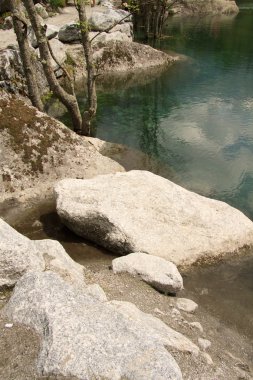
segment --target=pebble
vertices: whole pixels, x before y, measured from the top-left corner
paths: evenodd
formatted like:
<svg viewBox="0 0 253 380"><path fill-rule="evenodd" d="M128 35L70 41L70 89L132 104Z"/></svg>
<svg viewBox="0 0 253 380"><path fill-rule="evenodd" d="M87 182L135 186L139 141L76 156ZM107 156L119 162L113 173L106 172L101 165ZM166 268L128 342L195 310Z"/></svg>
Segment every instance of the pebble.
<svg viewBox="0 0 253 380"><path fill-rule="evenodd" d="M4 325L6 326L4 327L8 328L12 328L13 327L13 323L8 323Z"/></svg>
<svg viewBox="0 0 253 380"><path fill-rule="evenodd" d="M176 302L176 304L177 308L183 311L190 313L194 313L198 307L198 305L193 301L189 299L183 298L178 298Z"/></svg>
<svg viewBox="0 0 253 380"><path fill-rule="evenodd" d="M213 363L213 361L211 357L208 353L204 352L203 351L202 356L207 364L210 365L214 364Z"/></svg>
<svg viewBox="0 0 253 380"><path fill-rule="evenodd" d="M160 310L161 309L156 308L155 307L154 312L161 315L165 315L165 313Z"/></svg>
<svg viewBox="0 0 253 380"><path fill-rule="evenodd" d="M32 225L33 228L41 228L42 227L42 223L38 220L36 220Z"/></svg>
<svg viewBox="0 0 253 380"><path fill-rule="evenodd" d="M201 338L198 338L198 343L201 349L205 350L204 351L210 347L211 346L211 342L209 340Z"/></svg>
<svg viewBox="0 0 253 380"><path fill-rule="evenodd" d="M190 326L197 329L202 333L203 333L203 328L200 322L190 322L189 325Z"/></svg>

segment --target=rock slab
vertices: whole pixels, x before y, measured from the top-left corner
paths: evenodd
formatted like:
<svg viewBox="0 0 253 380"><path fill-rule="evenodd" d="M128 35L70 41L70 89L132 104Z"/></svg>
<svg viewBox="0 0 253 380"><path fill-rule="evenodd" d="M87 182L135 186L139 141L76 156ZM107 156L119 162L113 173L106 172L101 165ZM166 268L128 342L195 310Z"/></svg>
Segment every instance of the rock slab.
<svg viewBox="0 0 253 380"><path fill-rule="evenodd" d="M108 8L105 12L97 11L92 12L91 16L89 18L89 24L92 31L106 31L111 28L112 28L117 24L123 22L130 22L131 20L131 15L130 13L123 10L109 9Z"/></svg>
<svg viewBox="0 0 253 380"><path fill-rule="evenodd" d="M176 266L172 263L164 259L154 256L150 255L140 252L136 252L113 260L112 263L112 268L114 273L118 273L127 272L134 276L138 275L146 282L158 290L165 293L176 293L183 289L183 281L181 276Z"/></svg>
<svg viewBox="0 0 253 380"><path fill-rule="evenodd" d="M145 171L131 171L126 173L118 173L114 175L99 176L89 180L67 179L58 183L55 188L57 200L57 211L63 222L77 234L122 255L133 252L142 252L161 257L173 262L177 265L189 265L199 260L211 260L228 252L233 252L246 245L251 245L253 241L253 224L244 214L225 203L198 195L183 188L166 179Z"/></svg>
<svg viewBox="0 0 253 380"><path fill-rule="evenodd" d="M31 270L42 271L49 270L57 272L64 280L80 287L84 287L84 274L83 267L72 260L61 245L61 244L53 240L49 240L33 241L20 234L14 229L1 219L0 220L0 287L13 287L19 279L26 273Z"/></svg>
<svg viewBox="0 0 253 380"><path fill-rule="evenodd" d="M170 329L158 319L143 313L130 304L102 302L66 283L56 274L52 272L30 272L23 276L16 286L12 296L4 311L5 315L15 322L22 323L36 330L40 335L42 340L41 349L38 360L38 369L40 374L51 375L75 376L80 379L92 380L101 379L119 380L125 378L132 380L181 380L182 376L179 367L165 346L171 344L173 339L179 346L180 340L182 348L188 348L199 352L197 347L186 338Z"/></svg>

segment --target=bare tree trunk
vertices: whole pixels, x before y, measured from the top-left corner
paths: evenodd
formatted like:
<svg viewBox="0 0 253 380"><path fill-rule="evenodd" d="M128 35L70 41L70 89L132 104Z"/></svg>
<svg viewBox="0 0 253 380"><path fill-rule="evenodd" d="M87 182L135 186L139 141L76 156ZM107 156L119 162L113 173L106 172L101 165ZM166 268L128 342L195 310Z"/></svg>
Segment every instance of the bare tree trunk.
<svg viewBox="0 0 253 380"><path fill-rule="evenodd" d="M78 133L82 133L82 120L81 115L76 96L65 91L59 83L55 75L51 61L51 56L46 35L46 28L40 24L39 18L36 12L33 0L22 0L27 12L34 31L36 36L37 41L39 46L41 63L42 63L44 71L46 77L51 90L58 99L65 105L69 112L72 120L73 129Z"/></svg>
<svg viewBox="0 0 253 380"><path fill-rule="evenodd" d="M87 18L86 13L85 6L86 0L78 0L76 4L79 16L81 36L81 40L84 51L85 59L86 63L87 77L87 82L88 104L88 110L85 111L82 117L83 118L82 123L82 128L85 135L91 135L91 119L95 116L97 109L97 104L96 87L95 83L96 77L94 67L93 57L92 52L91 43L89 39L89 27Z"/></svg>
<svg viewBox="0 0 253 380"><path fill-rule="evenodd" d="M35 68L33 64L33 59L31 49L29 45L27 34L27 30L28 24L24 14L21 9L20 4L17 0L10 0L11 9L12 13L14 30L16 35L19 47L22 63L27 85L28 91L28 95L33 105L42 111L43 109L43 104L40 96L36 78L36 73Z"/></svg>

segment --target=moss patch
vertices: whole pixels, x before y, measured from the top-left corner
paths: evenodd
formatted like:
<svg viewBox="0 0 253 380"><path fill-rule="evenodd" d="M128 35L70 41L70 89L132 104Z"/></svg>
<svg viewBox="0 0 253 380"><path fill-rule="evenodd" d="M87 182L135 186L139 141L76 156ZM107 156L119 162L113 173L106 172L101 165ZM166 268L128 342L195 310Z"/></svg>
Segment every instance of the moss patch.
<svg viewBox="0 0 253 380"><path fill-rule="evenodd" d="M27 106L23 101L12 96L10 99L0 99L0 108L3 110L0 113L0 133L5 130L10 135L10 145L14 152L20 156L23 162L27 167L27 174L35 174L43 173L43 166L48 160L48 152L49 148L53 148L57 152L60 148L61 143L68 144L68 145L74 143L75 139L71 131L60 127L57 121L43 114L38 112L35 108Z"/></svg>

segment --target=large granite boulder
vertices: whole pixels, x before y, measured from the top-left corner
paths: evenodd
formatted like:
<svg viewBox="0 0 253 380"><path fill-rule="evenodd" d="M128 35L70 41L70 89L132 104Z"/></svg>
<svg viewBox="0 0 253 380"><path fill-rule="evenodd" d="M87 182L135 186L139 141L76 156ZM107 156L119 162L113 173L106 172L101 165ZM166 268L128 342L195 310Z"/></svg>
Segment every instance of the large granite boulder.
<svg viewBox="0 0 253 380"><path fill-rule="evenodd" d="M19 233L0 218L0 287L13 287L19 279L27 272L33 270L40 271L49 270L57 272L64 280L81 287L84 287L84 276L83 267L72 260L58 241L50 240L32 241Z"/></svg>
<svg viewBox="0 0 253 380"><path fill-rule="evenodd" d="M181 276L176 266L172 263L162 258L151 255L146 254L142 252L136 252L125 256L117 258L112 261L112 268L114 273L121 273L126 272L134 276L139 276L146 282L158 290L165 293L169 293L173 294L183 289L183 281Z"/></svg>
<svg viewBox="0 0 253 380"><path fill-rule="evenodd" d="M53 375L75 376L80 379L103 379L118 380L122 379L143 380L149 379L158 380L181 380L182 376L179 367L169 352L172 346L174 351L190 352L197 355L199 352L199 348L182 335L171 329L161 321L154 317L143 313L133 305L125 303L100 301L89 294L80 291L62 280L57 274L50 272L32 272L27 274L19 281L11 298L4 311L6 316L16 322L24 324L36 330L40 335L42 340L41 349L38 360L38 370L41 375Z"/></svg>
<svg viewBox="0 0 253 380"><path fill-rule="evenodd" d="M94 48L94 53L93 55L95 62L102 62L103 72L123 72L149 69L155 67L168 66L182 59L178 55L172 56L149 46L130 41L126 34L120 33L122 36L121 40L116 40L110 37L111 33L107 33L106 42L103 44L98 44L98 46ZM112 35L118 34L120 32L113 32Z"/></svg>
<svg viewBox="0 0 253 380"><path fill-rule="evenodd" d="M144 171L131 171L127 173L118 173L114 175L100 176L90 180L75 180L67 179L58 183L55 188L57 199L57 210L63 222L77 234L95 242L122 255L132 252L142 252L162 257L178 265L188 265L200 260L210 260L229 252L235 252L240 248L253 243L253 224L244 214L225 203L198 195L183 188L166 179Z"/></svg>
<svg viewBox="0 0 253 380"><path fill-rule="evenodd" d="M177 2L172 6L171 11L177 14L195 15L199 14L201 15L210 14L212 15L217 14L227 14L225 15L235 14L239 12L239 8L235 0L185 0L181 2Z"/></svg>
<svg viewBox="0 0 253 380"><path fill-rule="evenodd" d="M108 10L104 12L98 11L93 11L91 14L89 18L89 22L90 28L92 31L106 31L114 26L118 23L123 22L130 22L131 20L131 14L127 12L122 10L108 9Z"/></svg>

